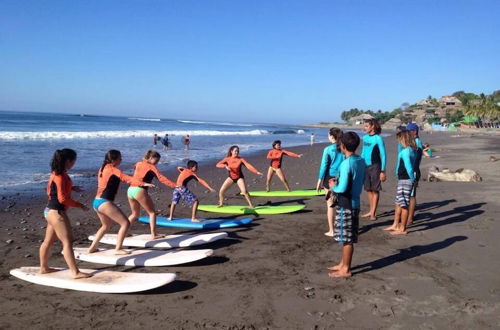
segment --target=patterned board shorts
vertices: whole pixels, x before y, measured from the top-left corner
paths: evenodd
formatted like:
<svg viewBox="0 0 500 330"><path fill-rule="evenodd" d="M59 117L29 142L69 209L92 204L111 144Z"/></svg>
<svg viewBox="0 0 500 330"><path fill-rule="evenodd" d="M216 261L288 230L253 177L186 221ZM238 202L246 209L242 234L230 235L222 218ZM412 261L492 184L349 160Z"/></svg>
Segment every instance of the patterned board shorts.
<svg viewBox="0 0 500 330"><path fill-rule="evenodd" d="M357 243L358 238L359 220L359 209L348 209L338 206L336 208L336 216L334 226L334 240L341 244L348 244Z"/></svg>
<svg viewBox="0 0 500 330"><path fill-rule="evenodd" d="M408 208L410 199L412 193L413 187L411 180L398 180L396 198L394 203L404 208Z"/></svg>
<svg viewBox="0 0 500 330"><path fill-rule="evenodd" d="M174 188L173 192L173 196L172 203L176 205L177 205L180 199L182 198L184 202L190 205L192 205L197 199L197 198L187 187L183 186L179 186Z"/></svg>

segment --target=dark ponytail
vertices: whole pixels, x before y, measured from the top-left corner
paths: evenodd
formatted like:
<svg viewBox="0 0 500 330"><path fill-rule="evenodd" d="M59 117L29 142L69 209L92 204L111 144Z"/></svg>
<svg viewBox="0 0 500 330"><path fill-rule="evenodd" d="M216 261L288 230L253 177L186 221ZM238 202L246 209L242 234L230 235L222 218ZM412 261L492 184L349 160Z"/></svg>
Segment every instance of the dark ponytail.
<svg viewBox="0 0 500 330"><path fill-rule="evenodd" d="M364 120L366 121L364 122L369 124L369 125L374 127L374 130L375 134L380 134L382 130L381 127L381 126L377 119L373 118L371 119Z"/></svg>
<svg viewBox="0 0 500 330"><path fill-rule="evenodd" d="M109 150L105 155L105 157L103 163L99 172L100 172L100 176L102 176L102 172L105 166L121 158L121 154L120 151L112 149L113 150Z"/></svg>
<svg viewBox="0 0 500 330"><path fill-rule="evenodd" d="M230 157L232 153L232 152L234 149L238 149L240 148L236 145L231 146L228 150L227 155L227 157Z"/></svg>
<svg viewBox="0 0 500 330"><path fill-rule="evenodd" d="M66 169L66 162L68 161L72 161L76 160L77 154L74 150L65 148L66 149L57 150L55 151L50 164L51 166L51 170L57 174L57 175L61 175Z"/></svg>
<svg viewBox="0 0 500 330"><path fill-rule="evenodd" d="M329 135L333 137L335 140L340 142L340 140L342 136L343 133L342 130L336 127L331 127L329 131Z"/></svg>

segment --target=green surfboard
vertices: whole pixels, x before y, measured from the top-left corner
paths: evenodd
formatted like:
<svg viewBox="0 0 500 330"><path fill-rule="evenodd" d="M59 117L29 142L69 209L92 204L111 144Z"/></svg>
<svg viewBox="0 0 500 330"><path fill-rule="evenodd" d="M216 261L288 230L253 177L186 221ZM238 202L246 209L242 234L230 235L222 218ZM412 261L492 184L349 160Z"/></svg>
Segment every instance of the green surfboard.
<svg viewBox="0 0 500 330"><path fill-rule="evenodd" d="M307 190L303 190L281 191L272 191L268 192L264 191L251 191L249 192L250 196L261 197L303 197L318 196L325 195L325 190L321 189L319 193L314 189L309 189Z"/></svg>
<svg viewBox="0 0 500 330"><path fill-rule="evenodd" d="M247 206L237 205L230 205L221 207L217 207L217 205L199 205L198 210L209 212L221 213L238 214L249 214L262 215L279 214L290 213L294 212L299 211L305 208L305 205L265 206L258 206L253 209Z"/></svg>

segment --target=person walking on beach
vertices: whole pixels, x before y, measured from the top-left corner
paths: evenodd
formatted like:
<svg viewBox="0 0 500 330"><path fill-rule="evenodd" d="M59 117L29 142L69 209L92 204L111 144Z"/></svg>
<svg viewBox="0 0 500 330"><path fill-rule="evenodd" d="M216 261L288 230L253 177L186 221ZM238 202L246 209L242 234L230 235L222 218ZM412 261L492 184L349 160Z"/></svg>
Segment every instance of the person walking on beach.
<svg viewBox="0 0 500 330"><path fill-rule="evenodd" d="M423 148L424 148L422 140L419 137L419 127L416 123L411 123L406 126L407 131L409 131L415 142L416 147L415 152L415 161L414 165L415 177L415 183L413 184L413 188L411 192L410 199L408 219L407 224L408 226L413 224L414 216L417 202L416 199L416 192L419 182L421 176L420 165L423 154Z"/></svg>
<svg viewBox="0 0 500 330"><path fill-rule="evenodd" d="M283 183L287 191L291 190L287 180L283 171L281 168L282 163L283 155L300 158L303 154L298 154L285 150L281 148L281 140L277 140L272 143L272 148L267 155L267 159L271 160L270 166L268 170L266 184L266 191L269 192L272 178L275 173Z"/></svg>
<svg viewBox="0 0 500 330"><path fill-rule="evenodd" d="M352 275L351 270L351 266L354 249L354 243L357 243L359 224L360 196L362 190L366 167L365 162L361 157L355 154L355 152L360 142L359 136L354 132L347 132L342 135L340 139L341 141L340 148L345 157L339 168L338 182L334 185L332 190L337 196L336 216L333 237L338 243L342 245L342 255L341 260L338 264L327 268L330 270L329 277L348 277ZM333 185L333 179L329 182Z"/></svg>
<svg viewBox="0 0 500 330"><path fill-rule="evenodd" d="M244 166L249 170L254 173L262 176L263 174L259 171L243 158L239 157L239 147L236 145L232 145L229 149L226 157L217 163L216 166L218 168L225 168L228 172L228 178L224 182L221 187L219 193L219 202L218 207L222 207L224 204L224 195L227 189L235 183L237 184L241 192L245 197L250 208L254 208L248 192L246 186L242 170L242 166Z"/></svg>
<svg viewBox="0 0 500 330"><path fill-rule="evenodd" d="M149 216L151 233L152 240L162 237L156 232L156 215L155 206L151 198L148 193L148 187L132 184L127 191L128 201L131 209L131 213L128 218L130 224L137 220L140 214L141 205ZM156 166L162 156L156 151L152 150L148 150L141 161L136 163L133 177L138 180L149 183L155 178L165 185L171 188L175 188L176 184L170 180L159 171Z"/></svg>
<svg viewBox="0 0 500 330"><path fill-rule="evenodd" d="M394 221L391 226L384 228L384 230L389 231L394 235L400 235L407 234L406 230L409 213L410 199L414 184L416 180L415 175L415 170L414 166L416 157L416 146L415 141L412 135L409 131L402 131L396 134L397 141L402 145L401 151L398 154L396 166L396 174L398 178L397 187L397 192L395 202L395 210Z"/></svg>
<svg viewBox="0 0 500 330"><path fill-rule="evenodd" d="M118 167L122 160L120 151L116 150L109 150L106 154L102 165L98 173L98 187L96 196L93 202L93 207L97 214L101 222L101 226L95 235L93 241L88 249L88 253L92 253L97 251L97 246L104 235L110 228L114 221L121 227L118 232L115 250L115 254L120 255L129 253L122 249L123 241L128 231L130 225L129 221L123 212L113 202L116 196L119 187L120 181L136 186L149 187L154 187L154 185L124 174Z"/></svg>
<svg viewBox="0 0 500 330"><path fill-rule="evenodd" d="M189 182L194 179L210 190L212 192L216 192L207 182L196 175L198 168L198 163L193 160L188 160L186 168L179 166L177 168L180 173L177 180L176 187L174 188L172 202L171 201L169 220L172 220L176 206L179 202L181 198L188 204L192 206L192 221L195 222L200 222L196 217L197 210L199 202L197 197L191 192L187 186Z"/></svg>
<svg viewBox="0 0 500 330"><path fill-rule="evenodd" d="M83 204L72 199L71 194L72 191L81 191L80 187L72 185L72 181L67 173L76 163L77 153L71 149L63 149L61 150L56 150L51 161L51 175L47 184L46 192L48 199L48 204L44 211L44 216L47 221L47 225L44 240L39 249L40 267L40 273L43 274L56 271L48 266L49 250L58 238L63 246L63 255L74 279L86 278L91 276L91 274L81 272L76 265L73 249L72 231L69 218L66 212L70 207L80 208L85 211L89 209Z"/></svg>
<svg viewBox="0 0 500 330"><path fill-rule="evenodd" d="M326 191L327 219L329 230L324 234L327 236L333 236L333 223L335 210L333 206L333 195L329 188L329 180L332 179L336 183L338 177L340 165L345 158L343 154L340 150L340 139L342 135L342 131L338 128L332 128L329 130L328 139L332 144L324 148L319 170L316 188L317 192L319 193L321 185Z"/></svg>
<svg viewBox="0 0 500 330"><path fill-rule="evenodd" d="M310 138L310 145L312 146L314 144L315 140L315 134L313 133L311 133Z"/></svg>
<svg viewBox="0 0 500 330"><path fill-rule="evenodd" d="M362 139L363 143L361 156L365 161L366 166L367 164L364 187L367 192L370 209L367 213L363 214L362 217L369 217L372 221L376 220L376 212L379 200L379 194L382 189L381 181L383 183L386 179L385 168L386 170L386 151L384 141L380 135L381 131L381 127L376 119L367 119L364 124L364 130L365 134Z"/></svg>

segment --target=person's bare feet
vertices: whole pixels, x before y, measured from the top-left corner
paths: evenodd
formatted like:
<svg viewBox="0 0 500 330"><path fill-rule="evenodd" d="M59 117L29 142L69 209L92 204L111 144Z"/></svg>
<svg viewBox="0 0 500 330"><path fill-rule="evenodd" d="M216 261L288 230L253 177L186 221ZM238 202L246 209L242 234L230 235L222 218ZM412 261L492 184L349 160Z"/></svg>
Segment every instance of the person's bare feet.
<svg viewBox="0 0 500 330"><path fill-rule="evenodd" d="M173 219L173 217L168 217L167 219L168 221L172 221Z"/></svg>
<svg viewBox="0 0 500 330"><path fill-rule="evenodd" d="M164 238L164 237L163 235L153 234L152 233L151 237L153 240L160 239L160 238Z"/></svg>
<svg viewBox="0 0 500 330"><path fill-rule="evenodd" d="M334 234L333 231L328 231L330 232L325 232L324 235L326 236L333 237Z"/></svg>
<svg viewBox="0 0 500 330"><path fill-rule="evenodd" d="M377 219L376 215L375 217L370 217L369 220L372 221L376 221Z"/></svg>
<svg viewBox="0 0 500 330"><path fill-rule="evenodd" d="M194 222L200 222L200 220L196 218L192 218L191 221Z"/></svg>
<svg viewBox="0 0 500 330"><path fill-rule="evenodd" d="M338 271L329 273L328 276L332 278L350 277L352 276L352 273L349 271L344 270L340 269Z"/></svg>
<svg viewBox="0 0 500 330"><path fill-rule="evenodd" d="M328 270L337 271L341 268L341 264L339 264L329 267L327 267Z"/></svg>
<svg viewBox="0 0 500 330"><path fill-rule="evenodd" d="M219 203L217 206L217 208L220 208L224 206L224 204L223 203Z"/></svg>
<svg viewBox="0 0 500 330"><path fill-rule="evenodd" d="M117 255L128 255L132 252L126 250L120 249L117 250L116 249L114 254Z"/></svg>
<svg viewBox="0 0 500 330"><path fill-rule="evenodd" d="M385 228L383 228L383 230L388 231L393 231L398 229L393 225L390 226Z"/></svg>
<svg viewBox="0 0 500 330"><path fill-rule="evenodd" d="M59 271L60 270L56 269L48 267L49 268L40 268L39 273L41 274L45 274Z"/></svg>
<svg viewBox="0 0 500 330"><path fill-rule="evenodd" d="M89 248L87 251L88 254L89 252L89 254L97 252L99 250L96 248L91 248L93 249Z"/></svg>
<svg viewBox="0 0 500 330"><path fill-rule="evenodd" d="M372 218L372 214L369 212L364 214L360 217L365 218L369 217Z"/></svg>
<svg viewBox="0 0 500 330"><path fill-rule="evenodd" d="M72 275L73 280L74 279L77 279L88 278L92 276L92 274L82 272L78 272L77 274Z"/></svg>
<svg viewBox="0 0 500 330"><path fill-rule="evenodd" d="M407 235L408 233L405 229L404 231L402 230L394 230L396 231L391 231L390 234L393 235Z"/></svg>

